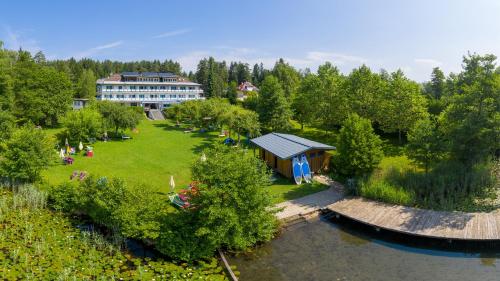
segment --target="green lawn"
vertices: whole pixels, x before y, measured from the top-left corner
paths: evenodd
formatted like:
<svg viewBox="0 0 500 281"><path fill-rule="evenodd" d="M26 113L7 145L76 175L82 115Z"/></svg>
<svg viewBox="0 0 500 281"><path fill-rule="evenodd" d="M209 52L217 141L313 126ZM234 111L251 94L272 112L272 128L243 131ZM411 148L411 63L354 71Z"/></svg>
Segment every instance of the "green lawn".
<svg viewBox="0 0 500 281"><path fill-rule="evenodd" d="M309 184L308 183L304 183L300 185L297 185L290 180L282 177L279 177L269 188L269 192L271 196L274 204L279 203L284 201L302 197L310 194L325 190L329 187L328 186L315 181Z"/></svg>
<svg viewBox="0 0 500 281"><path fill-rule="evenodd" d="M184 188L190 181L190 166L202 149L218 138L215 134L207 133L184 133L183 129L174 127L169 121L154 121L144 120L140 124L136 133L128 132L132 139L128 140L117 140L106 142L99 141L93 145L94 149L94 158L85 157L81 154L75 156L75 161L73 165L58 164L48 169L44 174L44 178L51 184L57 184L67 180L74 170L83 170L95 175L124 178L132 185L143 183L150 185L161 191L168 192L170 176L173 175L177 188Z"/></svg>
<svg viewBox="0 0 500 281"><path fill-rule="evenodd" d="M49 168L44 174L44 179L50 184L58 184L67 180L74 170L86 171L93 175L124 178L132 187L142 183L150 185L160 192L168 192L170 176L173 175L176 183L176 189L184 189L191 179L190 167L193 162L200 154L202 149L214 142L223 140L217 137L217 133L184 133L184 129L175 127L170 121L155 121L143 120L138 127L138 132L126 132L133 138L129 140L117 140L106 142L97 141L94 145L94 158L84 157L81 153L75 156L75 161L73 165L65 165L59 163ZM300 197L326 189L327 187L318 183L297 186L290 180L283 178L279 178L269 189L275 203ZM57 134L61 129L48 129L48 134Z"/></svg>

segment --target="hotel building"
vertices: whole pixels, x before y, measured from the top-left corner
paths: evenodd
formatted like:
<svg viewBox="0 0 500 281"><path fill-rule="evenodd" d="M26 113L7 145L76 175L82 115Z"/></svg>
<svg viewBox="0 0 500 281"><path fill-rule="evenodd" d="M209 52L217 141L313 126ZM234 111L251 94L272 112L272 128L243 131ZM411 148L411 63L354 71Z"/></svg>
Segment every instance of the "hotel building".
<svg viewBox="0 0 500 281"><path fill-rule="evenodd" d="M187 80L181 77L171 73L147 72L124 72L120 74L114 74L107 78L97 80L96 100L106 100L123 103L132 106L140 106L146 109L155 109L160 110L174 103L178 103L189 100L204 99L201 85Z"/></svg>

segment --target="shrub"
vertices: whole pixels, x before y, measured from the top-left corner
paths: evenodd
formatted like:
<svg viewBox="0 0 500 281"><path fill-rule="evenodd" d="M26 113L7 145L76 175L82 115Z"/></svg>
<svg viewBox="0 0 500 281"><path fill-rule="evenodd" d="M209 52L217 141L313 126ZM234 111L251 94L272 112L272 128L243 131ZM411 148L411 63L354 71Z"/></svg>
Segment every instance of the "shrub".
<svg viewBox="0 0 500 281"><path fill-rule="evenodd" d="M41 178L41 171L45 169L52 163L56 156L53 141L41 129L37 129L32 125L27 125L14 131L10 139L5 142L0 160L0 177L7 178L11 185L18 183L33 183Z"/></svg>
<svg viewBox="0 0 500 281"><path fill-rule="evenodd" d="M152 189L147 186L141 186L132 188L128 188L123 180L119 179L104 180L98 179L89 175L86 179L78 184L72 183L65 183L50 189L50 201L51 205L54 209L79 215L84 214L90 217L92 221L108 228L117 230L122 235L129 238L141 239L146 241L157 238L159 234L161 223L165 214L168 206L165 200L158 196Z"/></svg>
<svg viewBox="0 0 500 281"><path fill-rule="evenodd" d="M65 132L66 137L67 137L74 142L82 141L86 141L91 138L96 138L100 133L102 129L102 117L98 111L92 108L88 107L83 109L71 111L66 114L62 121L63 124L66 129Z"/></svg>

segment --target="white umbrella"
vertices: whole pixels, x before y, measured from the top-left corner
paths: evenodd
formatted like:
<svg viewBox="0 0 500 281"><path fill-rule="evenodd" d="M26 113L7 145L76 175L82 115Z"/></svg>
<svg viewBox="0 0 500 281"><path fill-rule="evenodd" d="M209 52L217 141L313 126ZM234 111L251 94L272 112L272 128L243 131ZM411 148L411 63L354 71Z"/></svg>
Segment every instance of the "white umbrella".
<svg viewBox="0 0 500 281"><path fill-rule="evenodd" d="M204 162L207 160L206 154L205 156L205 153L203 153L200 159L203 163Z"/></svg>
<svg viewBox="0 0 500 281"><path fill-rule="evenodd" d="M65 157L64 149L61 148L60 151L59 155L61 159Z"/></svg>
<svg viewBox="0 0 500 281"><path fill-rule="evenodd" d="M83 145L81 141L80 140L79 146L80 147L78 147L81 152L83 149Z"/></svg>
<svg viewBox="0 0 500 281"><path fill-rule="evenodd" d="M67 138L65 138L65 145L66 147L69 146L69 143Z"/></svg>
<svg viewBox="0 0 500 281"><path fill-rule="evenodd" d="M170 180L170 184L171 192L174 192L175 186L175 184L173 176L171 174Z"/></svg>

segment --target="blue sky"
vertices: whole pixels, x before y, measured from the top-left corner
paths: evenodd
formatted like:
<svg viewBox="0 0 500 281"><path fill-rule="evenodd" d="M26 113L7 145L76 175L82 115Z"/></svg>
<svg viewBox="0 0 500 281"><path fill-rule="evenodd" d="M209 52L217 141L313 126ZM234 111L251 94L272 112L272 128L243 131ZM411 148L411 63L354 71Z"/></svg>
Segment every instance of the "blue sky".
<svg viewBox="0 0 500 281"><path fill-rule="evenodd" d="M4 41L6 47L16 49L22 47L31 51L42 50L49 59L76 57L87 57L112 60L173 59L180 62L184 70L194 70L199 59L212 55L220 60L239 60L252 64L262 61L266 67L272 67L277 58L283 57L293 65L302 69L308 67L314 70L325 61L332 61L345 73L364 63L376 70L383 68L393 71L400 67L409 77L419 81L428 80L432 67L439 66L446 72L460 70L462 57L467 51L500 55L500 1L490 0L435 0L407 1L371 0L356 1L314 0L190 1L10 1L2 3L0 13L0 40Z"/></svg>

